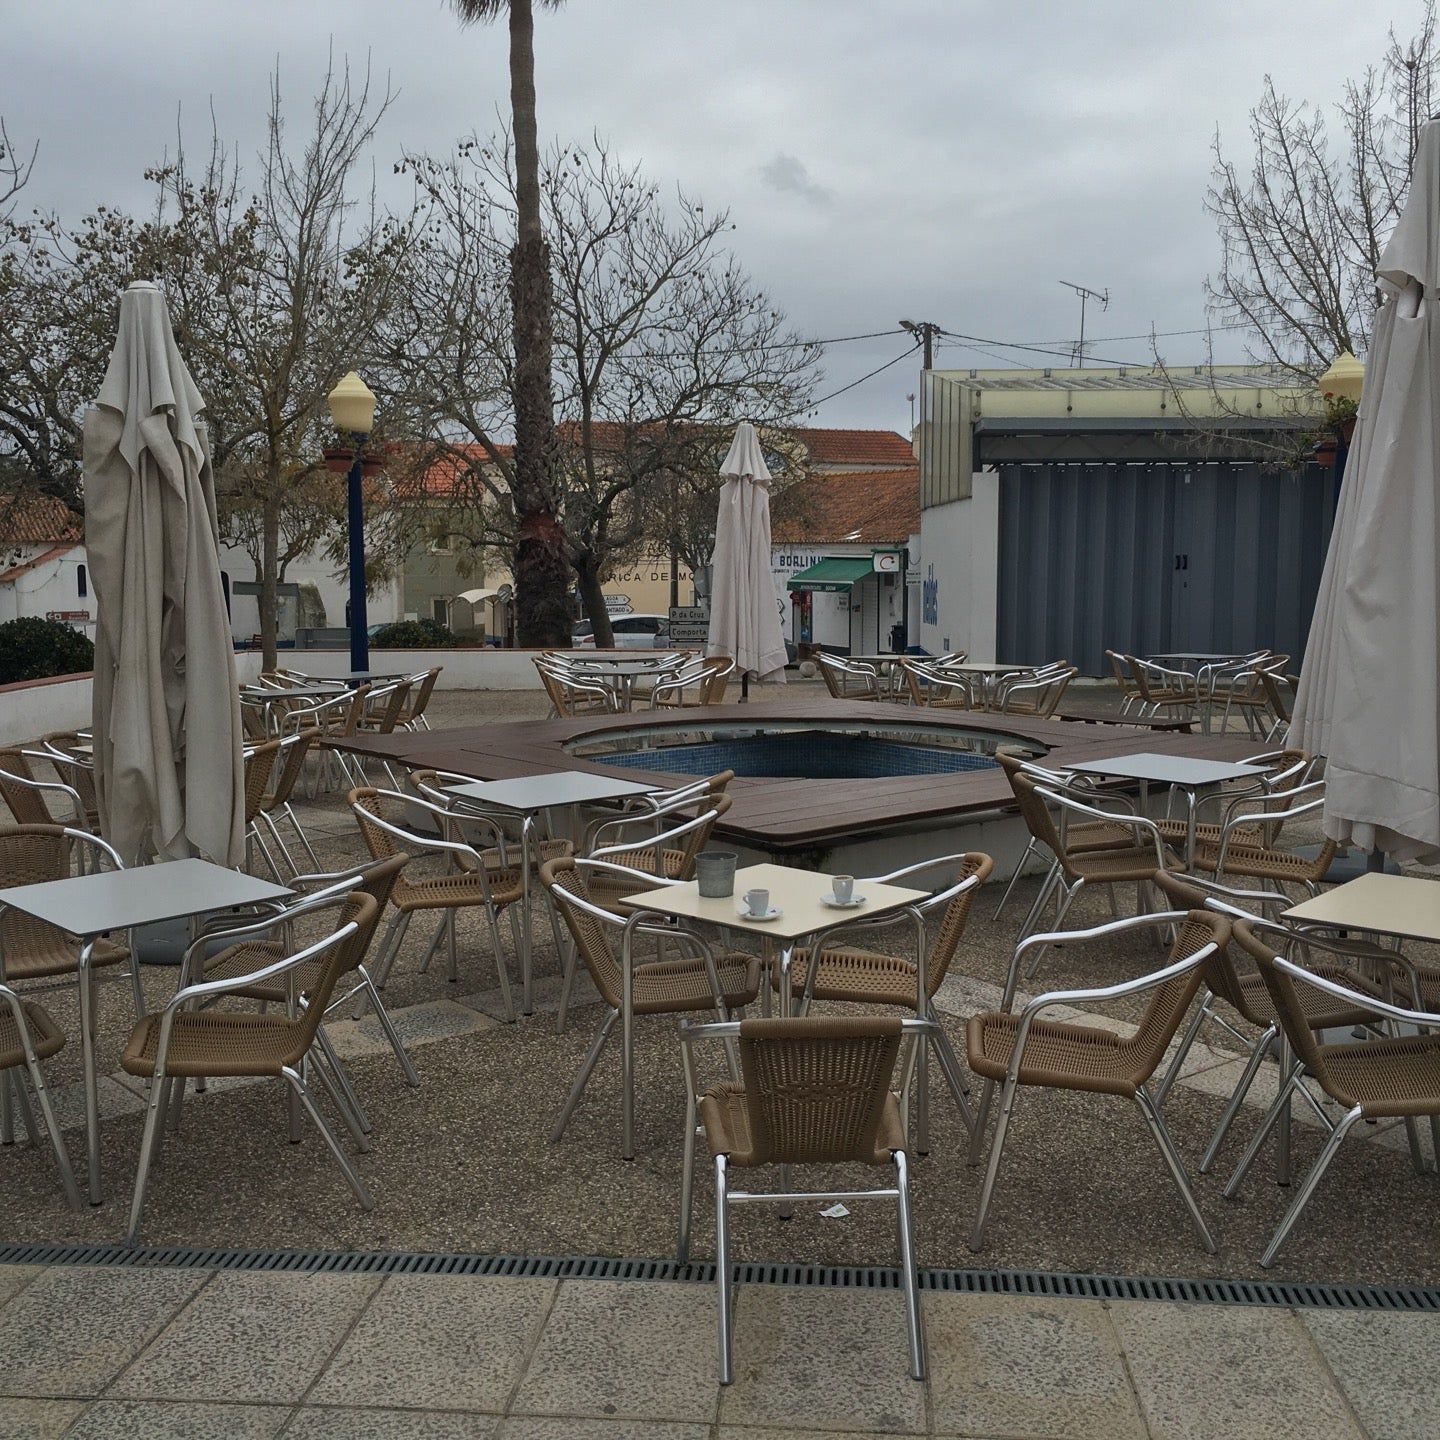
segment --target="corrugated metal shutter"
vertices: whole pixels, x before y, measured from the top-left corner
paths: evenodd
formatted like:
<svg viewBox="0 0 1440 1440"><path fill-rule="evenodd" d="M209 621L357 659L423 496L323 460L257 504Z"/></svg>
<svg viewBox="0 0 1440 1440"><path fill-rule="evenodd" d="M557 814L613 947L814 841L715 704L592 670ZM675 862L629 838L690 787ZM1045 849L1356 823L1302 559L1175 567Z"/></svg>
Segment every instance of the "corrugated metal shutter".
<svg viewBox="0 0 1440 1440"><path fill-rule="evenodd" d="M1333 519L1334 483L1329 471L1277 472L1249 462L1210 464L1097 464L1008 466L1000 470L998 656L1025 664L1066 657L1088 674L1107 674L1106 647L1148 655L1177 650L1243 652L1266 646L1289 653L1299 667Z"/></svg>

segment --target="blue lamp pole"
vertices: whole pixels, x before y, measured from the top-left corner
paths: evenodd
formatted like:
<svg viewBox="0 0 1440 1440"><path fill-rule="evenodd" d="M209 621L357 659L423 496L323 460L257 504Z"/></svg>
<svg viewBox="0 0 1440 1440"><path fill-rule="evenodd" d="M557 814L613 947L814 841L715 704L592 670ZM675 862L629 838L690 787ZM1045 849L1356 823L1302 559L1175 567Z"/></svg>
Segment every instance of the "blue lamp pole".
<svg viewBox="0 0 1440 1440"><path fill-rule="evenodd" d="M375 397L357 373L352 371L341 380L328 396L332 419L338 431L347 436L354 451L348 474L347 492L350 654L352 671L363 673L369 669L369 651L365 573L365 553L363 487L363 450L374 423Z"/></svg>

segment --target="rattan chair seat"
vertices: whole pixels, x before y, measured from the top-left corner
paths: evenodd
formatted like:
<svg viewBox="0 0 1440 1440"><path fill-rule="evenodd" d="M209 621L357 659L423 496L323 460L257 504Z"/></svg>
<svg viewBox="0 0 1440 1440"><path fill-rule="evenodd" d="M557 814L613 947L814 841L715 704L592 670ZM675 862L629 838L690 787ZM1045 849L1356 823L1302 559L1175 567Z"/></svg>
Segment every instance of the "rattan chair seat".
<svg viewBox="0 0 1440 1440"><path fill-rule="evenodd" d="M1330 995L1315 986L1298 987L1297 997L1307 1022L1315 1030L1371 1024L1375 1018L1373 1012ZM1237 974L1238 993L1233 996L1227 995L1241 1015L1252 1023L1265 1026L1276 1022L1277 1016L1273 1000L1260 973ZM1314 967L1314 973L1351 988L1360 988L1355 972L1338 967Z"/></svg>
<svg viewBox="0 0 1440 1440"><path fill-rule="evenodd" d="M1188 842L1188 829L1185 820L1161 819L1155 822L1163 838L1170 843L1183 844ZM1254 826L1239 826L1231 830L1232 842L1251 848L1263 846L1264 836L1262 828L1258 824ZM1216 823L1205 822L1196 824L1195 833L1197 848L1204 845L1215 847L1221 842L1222 827Z"/></svg>
<svg viewBox="0 0 1440 1440"><path fill-rule="evenodd" d="M1107 1029L1062 1022L1049 1022L1036 1018L1028 1031L1024 1058L1019 1071L1019 1083L1132 1097L1151 1072L1134 1045ZM1021 1016L992 1012L971 1016L967 1028L968 1063L976 1074L988 1080L1004 1081L1011 1058Z"/></svg>
<svg viewBox="0 0 1440 1440"><path fill-rule="evenodd" d="M166 1064L167 1075L190 1077L257 1076L279 1077L283 1067L297 1065L309 1046L310 1038L293 1022L280 1015L203 1011L177 1013L174 1018ZM122 1068L130 1075L149 1077L154 1075L156 1050L161 1028L161 1016L148 1016L136 1026L121 1057Z"/></svg>
<svg viewBox="0 0 1440 1440"><path fill-rule="evenodd" d="M746 1167L768 1162L765 1157L757 1155L752 1135L745 1087L738 1082L721 1082L700 1098L699 1112L712 1155L726 1155L731 1166ZM881 1110L874 1155L866 1161L878 1165L890 1165L894 1151L908 1149L901 1114L895 1095L887 1093ZM815 1123L825 1124L824 1104L816 1106Z"/></svg>
<svg viewBox="0 0 1440 1440"><path fill-rule="evenodd" d="M1067 846L1067 867L1073 874L1093 882L1138 881L1151 879L1157 870L1155 849L1151 846L1128 845L1124 848L1086 851L1077 854ZM1167 861L1167 868L1179 868L1179 861Z"/></svg>
<svg viewBox="0 0 1440 1440"><path fill-rule="evenodd" d="M400 911L432 909L471 905L482 906L486 901L481 875L473 871L458 871L442 875L413 879L403 873L395 883L391 895L392 901ZM492 870L487 866L484 878L488 882L490 899L498 907L518 901L523 892L520 870L513 868Z"/></svg>
<svg viewBox="0 0 1440 1440"><path fill-rule="evenodd" d="M65 1043L64 1032L44 1008L33 1002L21 1001L37 1059L42 1060L48 1059L62 1049ZM23 1039L13 1013L7 1005L0 1008L0 1070L24 1065L26 1061Z"/></svg>
<svg viewBox="0 0 1440 1440"><path fill-rule="evenodd" d="M639 892L645 888L640 881L595 870L587 875L588 894L594 903L612 911L616 910L621 899ZM624 852L619 860L626 868L652 875L656 873L655 849ZM666 879L683 879L687 856L681 851L667 849L663 855L663 874Z"/></svg>
<svg viewBox="0 0 1440 1440"><path fill-rule="evenodd" d="M1323 878L1335 853L1335 842L1327 842L1317 858L1289 852L1258 847L1230 845L1225 854L1221 873L1230 876L1313 883ZM1213 869L1220 864L1219 848L1212 846L1197 846L1196 863L1203 868Z"/></svg>
<svg viewBox="0 0 1440 1440"><path fill-rule="evenodd" d="M695 1011L713 1007L714 999L707 967L701 958L686 958L635 965L633 972L633 1010L638 1016ZM759 992L760 961L755 957L737 953L716 956L716 971L726 1008L734 1009L753 1003ZM621 996L604 997L618 1009Z"/></svg>
<svg viewBox="0 0 1440 1440"><path fill-rule="evenodd" d="M530 842L530 857L532 871L549 860L572 857L576 851L573 843L565 838ZM506 846L506 858L502 858L499 847L490 847L479 852L486 868L487 875L493 876L498 871L513 870L518 867L522 847L518 840Z"/></svg>
<svg viewBox="0 0 1440 1440"><path fill-rule="evenodd" d="M1133 827L1102 821L1068 824L1065 834L1066 847L1071 854L1083 854L1101 850L1135 849ZM1150 854L1153 870L1153 852L1146 851Z"/></svg>
<svg viewBox="0 0 1440 1440"><path fill-rule="evenodd" d="M1360 1105L1368 1118L1440 1115L1440 1035L1425 1035L1379 1038L1355 1044L1319 1046L1335 1096L1343 1105Z"/></svg>
<svg viewBox="0 0 1440 1440"><path fill-rule="evenodd" d="M76 974L81 946L79 941L65 932L33 917L11 909L0 920L0 975L8 982ZM105 939L97 939L92 947L90 963L94 969L128 962L129 950L124 946Z"/></svg>

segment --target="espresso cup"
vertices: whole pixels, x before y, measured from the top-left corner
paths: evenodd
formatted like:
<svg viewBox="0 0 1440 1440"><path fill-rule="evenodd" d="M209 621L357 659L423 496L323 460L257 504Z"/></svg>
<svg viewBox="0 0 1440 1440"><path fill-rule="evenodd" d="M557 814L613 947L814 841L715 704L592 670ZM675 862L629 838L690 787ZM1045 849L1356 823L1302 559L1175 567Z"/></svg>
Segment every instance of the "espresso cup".
<svg viewBox="0 0 1440 1440"><path fill-rule="evenodd" d="M847 904L853 899L854 885L854 877L849 875L837 875L832 877L832 897L838 904Z"/></svg>
<svg viewBox="0 0 1440 1440"><path fill-rule="evenodd" d="M770 897L768 889L755 888L746 891L743 897L749 914L756 918L762 918L769 913L770 905Z"/></svg>

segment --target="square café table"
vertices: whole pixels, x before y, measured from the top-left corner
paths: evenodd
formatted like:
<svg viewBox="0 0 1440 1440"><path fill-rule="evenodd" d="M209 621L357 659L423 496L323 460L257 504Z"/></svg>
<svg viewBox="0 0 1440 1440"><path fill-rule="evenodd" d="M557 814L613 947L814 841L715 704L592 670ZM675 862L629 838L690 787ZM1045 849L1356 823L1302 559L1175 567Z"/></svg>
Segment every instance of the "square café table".
<svg viewBox="0 0 1440 1440"><path fill-rule="evenodd" d="M1376 872L1365 874L1307 900L1283 912L1283 918L1309 925L1390 935L1407 939L1440 943L1440 881L1419 877Z"/></svg>
<svg viewBox="0 0 1440 1440"><path fill-rule="evenodd" d="M495 781L476 781L447 785L446 792L457 799L507 810L521 817L522 951L522 1013L533 1013L533 930L530 900L531 842L540 813L552 809L572 809L581 805L652 795L666 788L650 782L629 781L601 774L579 771L559 771Z"/></svg>
<svg viewBox="0 0 1440 1440"><path fill-rule="evenodd" d="M95 1000L90 959L95 940L107 932L207 914L236 907L278 901L293 896L293 890L199 859L188 859L113 871L104 871L0 890L0 909L12 908L49 924L81 940L78 968L86 1117L88 1183L90 1204L101 1203L98 1097L95 1043Z"/></svg>
<svg viewBox="0 0 1440 1440"><path fill-rule="evenodd" d="M1205 787L1239 779L1254 778L1266 774L1266 767L1245 763L1207 760L1149 752L1140 752L1100 760L1067 764L1064 769L1105 778L1121 778L1139 781L1141 786L1141 811L1146 809L1149 784L1156 783L1184 791L1187 803L1186 865L1188 870L1194 867L1196 839L1196 810L1198 791Z"/></svg>

